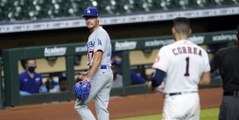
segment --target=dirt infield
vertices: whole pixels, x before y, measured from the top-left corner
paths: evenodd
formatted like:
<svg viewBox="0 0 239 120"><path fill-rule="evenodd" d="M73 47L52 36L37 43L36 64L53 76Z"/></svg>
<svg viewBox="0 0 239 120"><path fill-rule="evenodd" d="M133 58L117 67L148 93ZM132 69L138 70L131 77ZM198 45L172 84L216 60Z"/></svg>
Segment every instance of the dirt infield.
<svg viewBox="0 0 239 120"><path fill-rule="evenodd" d="M72 102L66 102L46 104L34 105L29 105L19 106L12 108L7 108L3 110L0 111L0 120L78 120L80 119L78 115L75 111L73 107L74 105L74 101L70 101ZM156 114L161 113L163 104L163 99L162 94L145 94L143 95L137 95L121 97L112 97L110 103L109 108L111 119L123 118L124 117L143 115ZM212 88L208 89L201 89L199 93L200 94L201 102L201 107L204 108L211 108L218 107L222 98L222 89L220 88ZM93 111L94 109L94 102L91 102L89 106Z"/></svg>

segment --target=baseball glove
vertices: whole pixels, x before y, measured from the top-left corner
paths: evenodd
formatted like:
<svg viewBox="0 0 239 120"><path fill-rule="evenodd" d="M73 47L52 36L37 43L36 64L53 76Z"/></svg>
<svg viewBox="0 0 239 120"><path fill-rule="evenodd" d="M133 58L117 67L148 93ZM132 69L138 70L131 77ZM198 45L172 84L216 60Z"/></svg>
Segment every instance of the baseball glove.
<svg viewBox="0 0 239 120"><path fill-rule="evenodd" d="M91 85L89 81L85 79L80 81L79 81L74 84L72 91L76 98L78 98L80 100L85 101L89 96Z"/></svg>

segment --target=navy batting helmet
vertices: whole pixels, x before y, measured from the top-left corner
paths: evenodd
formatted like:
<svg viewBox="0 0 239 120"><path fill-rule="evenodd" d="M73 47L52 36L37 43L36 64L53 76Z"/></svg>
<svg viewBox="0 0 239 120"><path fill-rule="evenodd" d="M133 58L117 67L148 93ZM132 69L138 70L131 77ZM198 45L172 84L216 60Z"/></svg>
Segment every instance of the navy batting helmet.
<svg viewBox="0 0 239 120"><path fill-rule="evenodd" d="M81 81L80 81L74 84L73 89L72 91L76 98L79 98L77 99L81 100L85 101L89 96L89 94L91 86L90 82L87 80L83 80Z"/></svg>
<svg viewBox="0 0 239 120"><path fill-rule="evenodd" d="M84 13L83 17L98 17L99 15L99 13L97 9L93 7L88 7L90 8L86 8L84 11Z"/></svg>

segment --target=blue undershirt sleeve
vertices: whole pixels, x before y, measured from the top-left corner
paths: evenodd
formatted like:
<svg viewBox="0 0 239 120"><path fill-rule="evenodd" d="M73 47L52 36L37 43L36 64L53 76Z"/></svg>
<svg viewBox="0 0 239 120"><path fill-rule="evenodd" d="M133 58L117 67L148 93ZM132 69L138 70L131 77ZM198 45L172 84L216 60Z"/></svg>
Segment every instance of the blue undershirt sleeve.
<svg viewBox="0 0 239 120"><path fill-rule="evenodd" d="M163 71L159 69L156 69L155 74L153 76L152 81L151 79L152 83L152 87L156 87L160 85L165 77L166 76L166 72Z"/></svg>

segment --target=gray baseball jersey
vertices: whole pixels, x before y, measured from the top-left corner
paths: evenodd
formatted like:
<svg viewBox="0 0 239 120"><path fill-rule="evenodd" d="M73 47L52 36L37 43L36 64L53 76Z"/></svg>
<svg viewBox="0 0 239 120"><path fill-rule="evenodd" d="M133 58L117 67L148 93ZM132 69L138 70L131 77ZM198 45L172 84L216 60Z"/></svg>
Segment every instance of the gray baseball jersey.
<svg viewBox="0 0 239 120"><path fill-rule="evenodd" d="M88 59L88 63L89 67L91 66L94 59L94 53L99 50L100 50L104 53L103 54L99 69L97 71L92 78L91 83L91 87L88 99L87 100L82 102L77 99L75 106L75 108L78 112L83 120L96 120L96 119L90 110L88 109L87 104L94 98L95 98L96 106L96 111L98 120L109 120L109 113L107 109L108 107L109 99L110 95L110 91L112 87L113 78L113 74L110 65L111 67L111 43L110 38L107 32L101 27L99 27L89 36L87 44L87 48L88 52L87 53Z"/></svg>
<svg viewBox="0 0 239 120"><path fill-rule="evenodd" d="M100 27L90 35L88 39L87 46L88 54L87 52L88 59L88 63L86 63L90 66L91 66L94 58L94 54L97 50L101 50L103 53L102 62L101 60L101 65L111 66L111 43L110 38L107 32L101 27Z"/></svg>

